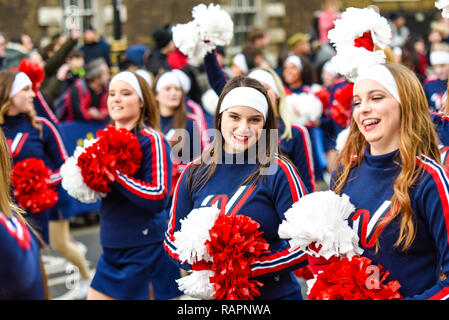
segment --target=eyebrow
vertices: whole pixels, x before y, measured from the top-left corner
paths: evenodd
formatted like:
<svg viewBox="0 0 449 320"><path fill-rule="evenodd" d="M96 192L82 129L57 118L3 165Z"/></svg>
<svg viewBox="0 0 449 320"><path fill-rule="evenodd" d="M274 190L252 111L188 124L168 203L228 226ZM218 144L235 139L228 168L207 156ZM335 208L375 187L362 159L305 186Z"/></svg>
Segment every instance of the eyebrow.
<svg viewBox="0 0 449 320"><path fill-rule="evenodd" d="M251 115L247 118L262 118L262 116L258 114L254 114L256 115ZM241 116L240 114L232 111L229 111L230 114L234 115Z"/></svg>
<svg viewBox="0 0 449 320"><path fill-rule="evenodd" d="M367 93L369 94L372 94L376 92L380 92L381 93L386 94L386 92L380 89L373 89L375 90L371 90ZM359 95L354 95L354 97L359 97Z"/></svg>

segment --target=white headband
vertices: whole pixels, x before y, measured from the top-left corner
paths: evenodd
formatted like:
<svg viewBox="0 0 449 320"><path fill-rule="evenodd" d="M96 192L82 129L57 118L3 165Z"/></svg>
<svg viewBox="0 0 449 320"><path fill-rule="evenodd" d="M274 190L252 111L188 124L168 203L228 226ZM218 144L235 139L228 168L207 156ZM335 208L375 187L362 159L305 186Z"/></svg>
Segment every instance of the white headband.
<svg viewBox="0 0 449 320"><path fill-rule="evenodd" d="M191 81L187 74L181 70L177 69L173 69L171 72L177 77L180 83L183 90L185 94L189 93L189 92L191 88Z"/></svg>
<svg viewBox="0 0 449 320"><path fill-rule="evenodd" d="M170 72L166 72L163 74L162 75L157 82L156 87L156 92L158 92L164 87L168 85L173 85L171 84L178 86L182 88L182 87L181 83L179 79L174 73L169 71Z"/></svg>
<svg viewBox="0 0 449 320"><path fill-rule="evenodd" d="M9 98L11 98L24 88L29 85L32 86L32 83L28 76L25 73L21 72L16 75L10 91Z"/></svg>
<svg viewBox="0 0 449 320"><path fill-rule="evenodd" d="M434 51L430 53L430 59L431 65L445 64L449 64L449 52L443 51Z"/></svg>
<svg viewBox="0 0 449 320"><path fill-rule="evenodd" d="M235 64L239 67L244 74L246 74L250 71L249 70L244 54L240 53L235 56L234 57L232 61Z"/></svg>
<svg viewBox="0 0 449 320"><path fill-rule="evenodd" d="M397 86L396 82L393 76L389 70L385 65L377 64L379 65L375 65L368 67L364 68L360 68L358 77L354 84L354 91L356 85L363 80L371 80L375 81L379 83L387 89L399 103L401 103Z"/></svg>
<svg viewBox="0 0 449 320"><path fill-rule="evenodd" d="M260 69L258 69L253 71L247 76L249 77L257 80L266 84L275 92L278 97L280 97L280 94L278 88L277 88L275 80L273 76L270 72Z"/></svg>
<svg viewBox="0 0 449 320"><path fill-rule="evenodd" d="M232 107L237 106L245 106L250 107L258 111L263 114L265 120L268 112L268 103L267 99L263 93L256 89L251 87L236 87L227 93L223 99L220 108L220 113Z"/></svg>
<svg viewBox="0 0 449 320"><path fill-rule="evenodd" d="M129 84L136 92L139 97L143 102L143 96L142 91L139 84L137 77L131 72L127 71L123 71L114 76L110 82L109 87L115 82L120 80L125 82Z"/></svg>
<svg viewBox="0 0 449 320"><path fill-rule="evenodd" d="M284 63L284 65L288 63L292 63L298 68L302 70L303 68L303 66L301 60L298 56L294 55L287 57Z"/></svg>
<svg viewBox="0 0 449 320"><path fill-rule="evenodd" d="M149 72L143 69L139 69L135 72L139 75L143 77L151 88L153 87L153 82Z"/></svg>

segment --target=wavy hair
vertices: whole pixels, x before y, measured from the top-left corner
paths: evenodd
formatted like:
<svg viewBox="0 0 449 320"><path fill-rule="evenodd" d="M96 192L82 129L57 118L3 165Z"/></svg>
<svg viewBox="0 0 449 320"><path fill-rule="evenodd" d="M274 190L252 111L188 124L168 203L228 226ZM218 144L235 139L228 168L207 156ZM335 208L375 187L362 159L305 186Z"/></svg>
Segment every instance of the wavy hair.
<svg viewBox="0 0 449 320"><path fill-rule="evenodd" d="M416 159L426 156L440 163L440 153L438 147L438 140L428 112L428 103L423 88L414 73L404 66L396 63L386 63L385 65L391 73L397 85L400 99L399 157L401 169L393 185L394 193L391 200L392 215L377 227L381 228L395 218L400 216L400 234L395 244L396 248L402 245L402 250L407 250L414 240L416 235L415 218L410 199L409 191L422 172L422 168L416 166ZM365 149L368 144L352 117L348 137L338 158L339 165L333 189L337 194L341 193L352 168L360 165L363 159Z"/></svg>

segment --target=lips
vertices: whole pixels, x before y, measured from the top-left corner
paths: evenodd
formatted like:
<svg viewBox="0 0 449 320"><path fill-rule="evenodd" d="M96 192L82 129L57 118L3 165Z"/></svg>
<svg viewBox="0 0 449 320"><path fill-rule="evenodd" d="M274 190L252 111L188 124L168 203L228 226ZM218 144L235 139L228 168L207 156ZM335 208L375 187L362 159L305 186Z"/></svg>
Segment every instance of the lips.
<svg viewBox="0 0 449 320"><path fill-rule="evenodd" d="M362 126L363 126L365 131L370 131L374 129L380 122L381 121L380 119L370 118L371 119L366 119L362 121Z"/></svg>
<svg viewBox="0 0 449 320"><path fill-rule="evenodd" d="M235 141L243 143L248 142L249 138L250 137L245 136L235 135L233 135L233 138Z"/></svg>

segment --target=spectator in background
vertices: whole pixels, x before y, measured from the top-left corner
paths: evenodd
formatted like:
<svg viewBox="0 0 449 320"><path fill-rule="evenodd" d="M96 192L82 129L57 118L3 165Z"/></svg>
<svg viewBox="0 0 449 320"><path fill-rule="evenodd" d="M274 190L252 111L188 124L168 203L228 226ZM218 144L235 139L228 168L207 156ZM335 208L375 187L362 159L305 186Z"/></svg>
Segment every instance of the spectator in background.
<svg viewBox="0 0 449 320"><path fill-rule="evenodd" d="M110 45L104 40L102 36L99 35L92 25L86 25L83 36L84 44L81 49L84 53L84 57L86 64L94 60L102 57L109 67L111 65L110 58Z"/></svg>
<svg viewBox="0 0 449 320"><path fill-rule="evenodd" d="M154 49L151 52L145 64L147 70L151 72L155 77L167 71L172 70L167 60L167 56L173 51L177 49L176 48L172 39L172 35L171 31L169 27L165 27L155 30L152 35L155 45Z"/></svg>
<svg viewBox="0 0 449 320"><path fill-rule="evenodd" d="M324 44L329 42L328 31L334 28L334 21L341 16L340 10L341 4L341 0L326 0L323 6L323 10L319 16L318 21L319 37L320 41Z"/></svg>
<svg viewBox="0 0 449 320"><path fill-rule="evenodd" d="M271 41L270 36L267 30L263 28L257 27L250 29L250 31L248 37L248 44L260 49L264 49L268 47Z"/></svg>
<svg viewBox="0 0 449 320"><path fill-rule="evenodd" d="M392 48L397 47L403 47L408 39L410 34L410 32L408 28L405 24L406 24L406 20L404 16L400 14L396 13L394 13L390 15L390 25L392 32L392 39L390 45Z"/></svg>
<svg viewBox="0 0 449 320"><path fill-rule="evenodd" d="M0 69L1 71L4 67L5 69L5 64L6 48L6 44L7 42L5 36L0 31Z"/></svg>
<svg viewBox="0 0 449 320"><path fill-rule="evenodd" d="M144 59L145 55L149 53L149 48L144 44L136 44L128 47L125 52L125 60L131 60L136 65L140 68L142 67L144 63Z"/></svg>
<svg viewBox="0 0 449 320"><path fill-rule="evenodd" d="M28 55L34 47L33 43L29 35L22 33L17 36L12 38L7 44L6 48L5 61L6 68L10 68L12 67L17 68L21 60L28 57Z"/></svg>
<svg viewBox="0 0 449 320"><path fill-rule="evenodd" d="M91 121L106 121L108 117L107 101L108 95L107 86L109 82L109 68L104 59L100 58L90 62L86 66L86 72L84 78L78 78L70 88L66 92L63 96L62 103L58 108L57 112L59 120L63 121L68 120Z"/></svg>
<svg viewBox="0 0 449 320"><path fill-rule="evenodd" d="M303 33L299 32L294 34L287 40L287 44L293 54L301 58L302 66L302 78L303 82L307 85L311 85L317 82L317 76L310 59L311 59L311 54L310 35Z"/></svg>

